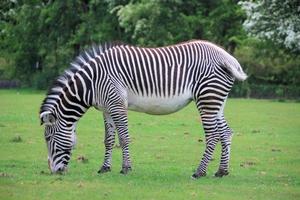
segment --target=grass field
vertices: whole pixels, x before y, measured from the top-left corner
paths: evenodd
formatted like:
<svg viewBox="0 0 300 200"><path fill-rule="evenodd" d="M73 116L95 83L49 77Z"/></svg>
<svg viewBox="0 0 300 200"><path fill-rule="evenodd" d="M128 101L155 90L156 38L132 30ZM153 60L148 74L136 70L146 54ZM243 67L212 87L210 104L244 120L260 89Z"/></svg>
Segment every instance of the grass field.
<svg viewBox="0 0 300 200"><path fill-rule="evenodd" d="M39 126L38 110L45 93L40 92L9 90L0 90L0 199L102 199L173 199L224 199L228 200L241 199L300 199L300 103L270 101L268 100L228 99L225 111L227 120L235 133L233 139L230 175L221 179L212 177L218 166L220 148L218 148L208 170L208 176L197 180L192 180L190 177L199 163L204 147L204 136L202 128L199 122L199 118L193 103L180 112L165 116L152 116L140 113L129 112L129 129L132 140L131 147L131 154L133 162L133 170L131 174L124 176L119 174L121 166L121 149L116 147L113 153L113 169L111 173L98 175L97 171L103 159L104 150L103 139L104 131L102 119L102 114L91 108L79 122L77 132L77 146L73 153L69 168L69 172L65 175L50 175L47 166L47 152L43 136L43 127Z"/></svg>

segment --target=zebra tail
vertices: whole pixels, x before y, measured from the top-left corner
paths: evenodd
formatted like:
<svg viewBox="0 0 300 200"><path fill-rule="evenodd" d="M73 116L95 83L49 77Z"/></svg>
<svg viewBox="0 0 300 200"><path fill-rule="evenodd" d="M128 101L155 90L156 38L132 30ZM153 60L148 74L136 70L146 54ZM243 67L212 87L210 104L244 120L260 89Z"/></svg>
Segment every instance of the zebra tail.
<svg viewBox="0 0 300 200"><path fill-rule="evenodd" d="M234 78L240 81L243 81L247 79L247 74L246 74L238 63L230 64L232 63L225 63L224 66L227 70L229 70Z"/></svg>

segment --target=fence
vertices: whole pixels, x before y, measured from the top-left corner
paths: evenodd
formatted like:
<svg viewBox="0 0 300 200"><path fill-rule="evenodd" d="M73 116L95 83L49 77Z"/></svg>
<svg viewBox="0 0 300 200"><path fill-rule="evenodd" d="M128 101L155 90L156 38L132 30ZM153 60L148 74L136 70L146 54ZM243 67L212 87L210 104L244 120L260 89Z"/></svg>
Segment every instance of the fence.
<svg viewBox="0 0 300 200"><path fill-rule="evenodd" d="M300 86L294 85L282 85L262 84L254 84L245 82L243 83L239 83L234 85L230 94L230 97L239 97L254 98L275 99L291 99L300 100Z"/></svg>
<svg viewBox="0 0 300 200"><path fill-rule="evenodd" d="M0 80L0 89L16 88L20 87L20 82L16 80Z"/></svg>

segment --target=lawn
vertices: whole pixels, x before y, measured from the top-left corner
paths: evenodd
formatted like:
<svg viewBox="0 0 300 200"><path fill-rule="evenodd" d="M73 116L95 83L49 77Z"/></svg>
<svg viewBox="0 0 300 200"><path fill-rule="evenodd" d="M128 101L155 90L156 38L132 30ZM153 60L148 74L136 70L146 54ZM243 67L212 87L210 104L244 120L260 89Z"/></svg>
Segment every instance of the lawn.
<svg viewBox="0 0 300 200"><path fill-rule="evenodd" d="M198 114L193 103L177 113L164 116L153 116L129 111L129 128L132 141L131 146L131 155L133 162L133 171L127 176L119 174L121 167L121 151L119 147L114 148L113 157L113 168L111 173L98 175L97 171L103 159L104 149L103 140L104 132L102 113L91 108L79 122L77 132L77 145L71 160L68 173L64 175L51 175L47 167L47 151L43 136L43 128L40 124L38 113L45 92L36 92L25 90L0 90L0 199L94 199L161 199L165 200L170 199L255 199L300 199L300 103L286 102L280 102L272 100L228 99L225 111L225 116L235 134L233 138L230 174L226 177L218 178L212 177L219 164L220 146L217 150L208 170L208 176L193 181L190 177L201 159L204 148L204 135Z"/></svg>

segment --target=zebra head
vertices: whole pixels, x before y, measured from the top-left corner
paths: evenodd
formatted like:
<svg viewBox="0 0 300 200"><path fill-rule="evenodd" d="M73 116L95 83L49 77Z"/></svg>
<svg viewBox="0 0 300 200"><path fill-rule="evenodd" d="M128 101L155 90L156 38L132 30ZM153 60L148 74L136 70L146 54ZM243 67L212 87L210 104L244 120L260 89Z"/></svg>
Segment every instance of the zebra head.
<svg viewBox="0 0 300 200"><path fill-rule="evenodd" d="M71 152L76 143L75 124L70 125L65 123L61 120L53 113L49 111L45 111L40 114L41 124L45 124L45 138L47 146L48 152L48 166L52 173L61 173L67 171L67 166L70 160Z"/></svg>

